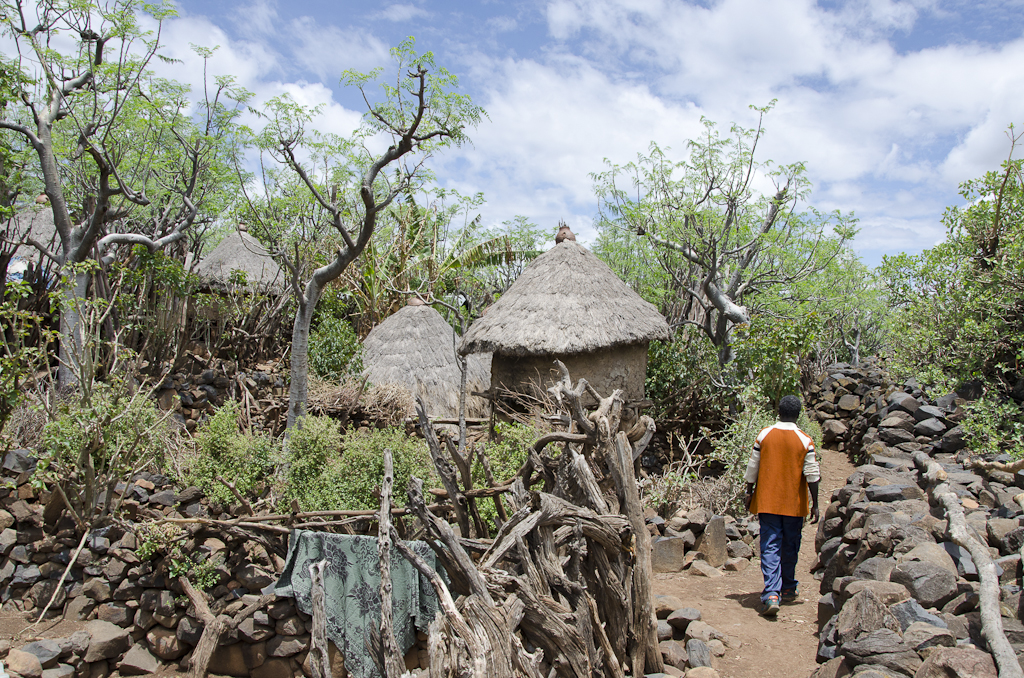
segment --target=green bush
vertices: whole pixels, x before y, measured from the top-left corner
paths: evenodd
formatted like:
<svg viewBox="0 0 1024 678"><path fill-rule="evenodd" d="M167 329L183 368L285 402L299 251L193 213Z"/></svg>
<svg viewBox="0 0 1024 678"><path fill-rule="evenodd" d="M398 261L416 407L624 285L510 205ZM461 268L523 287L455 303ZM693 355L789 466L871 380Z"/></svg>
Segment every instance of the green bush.
<svg viewBox="0 0 1024 678"><path fill-rule="evenodd" d="M704 335L696 332L680 332L673 342L653 341L649 346L645 390L646 395L654 404L654 415L657 419L682 417L703 420L713 417L712 412L721 408L726 394L724 390L715 385L715 381L721 382L721 372L716 349Z"/></svg>
<svg viewBox="0 0 1024 678"><path fill-rule="evenodd" d="M127 471L142 460L150 460L159 467L169 432L164 416L152 401L140 395L133 397L122 387L97 384L90 404L83 404L77 400L67 400L58 407L56 417L44 426L42 437L43 452L36 471L62 473L63 469L76 471L83 450L92 450L92 464L97 474L107 471Z"/></svg>
<svg viewBox="0 0 1024 678"><path fill-rule="evenodd" d="M527 460L529 447L541 434L531 425L516 422L496 424L497 438L486 446L485 451L495 483L500 483L513 477ZM476 505L482 519L489 524L493 532L498 528L496 523L497 509L492 499L479 499ZM472 463L472 475L475 487L487 487L485 471L476 456ZM505 509L509 512L510 507L505 503Z"/></svg>
<svg viewBox="0 0 1024 678"><path fill-rule="evenodd" d="M302 495L306 488L316 484L329 463L337 459L340 455L342 439L338 422L327 416L318 416L308 415L301 418L290 434L288 442L288 458L289 464L288 479L291 496L301 499Z"/></svg>
<svg viewBox="0 0 1024 678"><path fill-rule="evenodd" d="M970 449L980 454L996 454L1007 453L1016 458L1024 457L1024 408L1009 399L1001 399L993 394L964 406L967 414L961 425L965 433L965 439Z"/></svg>
<svg viewBox="0 0 1024 678"><path fill-rule="evenodd" d="M258 434L250 435L240 432L238 425L238 404L229 400L199 430L196 436L197 453L186 475L186 481L201 488L212 500L228 505L236 500L229 489L216 479L220 476L234 483L237 490L243 495L250 495L259 491L273 468L274 442L269 436Z"/></svg>
<svg viewBox="0 0 1024 678"><path fill-rule="evenodd" d="M363 368L362 357L362 346L357 335L348 322L334 316L323 316L316 329L310 334L308 356L310 369L319 377L332 380L340 380L344 377L361 373Z"/></svg>
<svg viewBox="0 0 1024 678"><path fill-rule="evenodd" d="M423 479L425 487L435 487L438 482L425 442L407 435L399 428L349 432L336 438L336 424L325 417L304 417L302 425L299 444L294 439L289 442L290 471L287 494L290 499L297 499L302 510L371 510L379 508L379 489L383 476L383 452L386 447L392 451L395 477L393 504L400 506L405 504L406 489L410 478L414 476ZM340 456L334 442L339 440L341 449Z"/></svg>

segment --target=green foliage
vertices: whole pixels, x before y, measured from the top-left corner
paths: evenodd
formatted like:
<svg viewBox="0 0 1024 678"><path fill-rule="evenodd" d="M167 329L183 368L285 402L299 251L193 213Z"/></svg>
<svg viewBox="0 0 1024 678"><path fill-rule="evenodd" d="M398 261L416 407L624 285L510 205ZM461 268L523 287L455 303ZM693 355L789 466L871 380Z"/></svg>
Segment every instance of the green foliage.
<svg viewBox="0 0 1024 678"><path fill-rule="evenodd" d="M426 486L432 487L438 482L426 445L422 440L408 436L399 428L376 429L368 431L351 431L342 436L337 433L337 424L325 417L302 417L301 428L294 433L300 440L297 445L293 437L289 442L289 459L291 463L287 493L288 499L297 499L302 510L370 510L379 508L379 490L383 475L383 452L386 448L393 451L395 502L401 506L409 479L413 476L423 479Z"/></svg>
<svg viewBox="0 0 1024 678"><path fill-rule="evenodd" d="M725 465L725 476L733 488L738 490L744 486L744 476L753 445L760 431L774 423L775 419L770 410L762 404L763 400L748 391L744 400L744 407L729 425L723 430L717 433L708 432L708 438L712 444L711 458Z"/></svg>
<svg viewBox="0 0 1024 678"><path fill-rule="evenodd" d="M42 319L39 315L23 310L19 306L19 301L27 297L31 292L28 284L23 282L9 282L6 286L6 294L0 301L0 325L4 330L0 335L0 432L2 432L8 419L20 401L22 381L46 361L46 353L44 347L30 344L29 339L34 331L40 332L44 343L51 338L51 333L43 330Z"/></svg>
<svg viewBox="0 0 1024 678"><path fill-rule="evenodd" d="M196 455L186 474L186 480L200 488L213 500L226 505L236 501L229 489L218 481L219 476L234 483L237 490L244 496L258 492L272 470L275 445L271 437L261 434L248 434L240 431L238 425L238 404L234 401L228 401L198 430L196 437Z"/></svg>
<svg viewBox="0 0 1024 678"><path fill-rule="evenodd" d="M495 425L496 433L495 440L486 445L485 451L494 481L500 483L513 477L528 459L530 446L541 435L533 426L517 422L500 422ZM496 532L496 521L497 509L491 499L477 499L477 507L481 518L491 526L492 532ZM475 457L472 463L472 478L476 487L487 487L486 475L479 458ZM510 512L510 507L505 503L506 512ZM504 502L503 496L500 500Z"/></svg>
<svg viewBox="0 0 1024 678"><path fill-rule="evenodd" d="M844 243L855 234L853 214L823 213L811 208L797 209L809 195L810 185L803 163L780 165L755 158L755 151L765 131L760 122L773 104L756 110L760 115L757 128L748 129L735 125L722 135L713 122L705 119L703 134L688 143L689 156L681 160L672 158L669 150L654 143L634 161L622 166L608 162L607 171L592 175L601 210L599 251L641 295L656 304L674 326L692 326L704 332L718 349L721 365L732 361L732 328L765 310L772 295L819 273L844 250ZM765 192L753 189L755 175L772 182L773 188Z"/></svg>
<svg viewBox="0 0 1024 678"><path fill-rule="evenodd" d="M716 349L707 337L697 332L679 332L672 342L653 341L649 346L645 390L646 396L653 401L655 418L675 418L685 416L703 420L714 417L713 412L721 409L729 392L721 388L722 374Z"/></svg>
<svg viewBox="0 0 1024 678"><path fill-rule="evenodd" d="M93 386L89 400L68 399L60 403L43 429L42 446L32 483L38 488L60 483L80 518L89 522L97 508L102 516L109 512L115 499L112 492L101 494L100 490L128 477L147 465L160 465L172 434L164 416L142 392L131 393L126 385L112 377L109 383L98 383Z"/></svg>
<svg viewBox="0 0 1024 678"><path fill-rule="evenodd" d="M735 335L736 359L732 367L737 370L740 382L749 379L759 392L766 397L772 410L777 410L779 400L787 394L800 394L801 365L808 355L813 344L820 324L817 315L812 313L795 319L775 318L765 315L755 316L750 324L738 326Z"/></svg>
<svg viewBox="0 0 1024 678"><path fill-rule="evenodd" d="M346 320L333 316L325 316L320 319L319 325L309 336L309 367L317 376L334 381L339 381L350 375L360 374L363 368L362 357L362 346L358 336Z"/></svg>
<svg viewBox="0 0 1024 678"><path fill-rule="evenodd" d="M891 318L889 336L893 357L889 367L900 376L915 376L923 382L960 381L977 378L987 382L993 395L1023 397L1016 389L1022 378L1021 364L1024 359L1024 181L1022 160L1007 159L998 172L988 172L982 177L960 185L965 204L947 208L943 218L947 233L945 241L917 255L902 254L883 259L882 277L895 310ZM1011 159L1017 139L1011 126Z"/></svg>
<svg viewBox="0 0 1024 678"><path fill-rule="evenodd" d="M174 579L181 576L187 576L200 590L207 590L215 586L220 576L216 571L218 563L209 558L202 561L195 560L192 555L185 552L183 544L191 535L179 525L167 523L141 523L136 526L135 532L138 543L136 553L142 561L150 560L156 556L163 556L166 560L169 579Z"/></svg>
<svg viewBox="0 0 1024 678"><path fill-rule="evenodd" d="M991 395L967 404L965 408L967 415L961 425L965 434L965 439L970 449L979 454L1009 454L1016 458L1024 457L1024 408L1012 400Z"/></svg>
<svg viewBox="0 0 1024 678"><path fill-rule="evenodd" d="M301 418L290 434L288 441L288 461L289 465L288 478L290 496L302 500L315 488L328 465L339 457L341 449L341 435L338 422L326 416L307 415Z"/></svg>

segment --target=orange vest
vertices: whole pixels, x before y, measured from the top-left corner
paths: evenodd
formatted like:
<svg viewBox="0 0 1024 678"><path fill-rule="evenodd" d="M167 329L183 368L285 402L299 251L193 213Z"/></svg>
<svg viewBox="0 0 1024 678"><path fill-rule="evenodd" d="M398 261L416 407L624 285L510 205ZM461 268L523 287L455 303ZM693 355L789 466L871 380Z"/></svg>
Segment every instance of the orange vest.
<svg viewBox="0 0 1024 678"><path fill-rule="evenodd" d="M760 445L760 459L757 481L750 508L751 514L768 513L787 516L803 517L809 514L807 481L803 474L804 459L808 451L796 430L773 429L759 435Z"/></svg>

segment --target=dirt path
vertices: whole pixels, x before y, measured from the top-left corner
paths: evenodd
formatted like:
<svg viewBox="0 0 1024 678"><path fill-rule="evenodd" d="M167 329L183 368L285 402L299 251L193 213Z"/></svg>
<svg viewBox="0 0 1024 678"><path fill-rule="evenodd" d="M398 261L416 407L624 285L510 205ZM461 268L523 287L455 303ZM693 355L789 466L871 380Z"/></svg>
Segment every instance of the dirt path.
<svg viewBox="0 0 1024 678"><path fill-rule="evenodd" d="M755 560L742 572L711 579L686 573L655 575L654 593L676 596L687 605L701 610L704 621L743 644L737 649L728 649L724 657L714 658L713 663L723 678L807 678L816 668L818 583L808 571L815 559L814 538L817 526L807 523L804 527L797 573L801 591L801 602L783 606L776 620L769 620L759 615L756 609L763 584L759 561ZM824 449L820 491L821 511L826 507L833 490L844 485L853 468L844 454Z"/></svg>

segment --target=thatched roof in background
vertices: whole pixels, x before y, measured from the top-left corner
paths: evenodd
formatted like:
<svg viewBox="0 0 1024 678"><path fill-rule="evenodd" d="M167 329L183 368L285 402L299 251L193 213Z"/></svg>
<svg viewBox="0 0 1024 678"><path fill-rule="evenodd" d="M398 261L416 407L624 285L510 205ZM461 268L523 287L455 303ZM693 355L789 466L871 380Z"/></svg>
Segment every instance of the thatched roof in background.
<svg viewBox="0 0 1024 678"><path fill-rule="evenodd" d="M487 312L470 327L460 347L462 353L486 352L512 356L549 355L569 355L669 338L670 328L655 306L644 300L628 286L598 257L574 241L565 240L534 260L511 286Z"/></svg>
<svg viewBox="0 0 1024 678"><path fill-rule="evenodd" d="M30 237L45 247L49 247L54 253L59 253L61 245L55 227L52 210L49 204L31 206L17 212L5 228L4 238L9 242L17 242ZM22 272L28 262L38 262L41 256L40 252L35 248L29 245L21 245L15 250L11 267L11 272Z"/></svg>
<svg viewBox="0 0 1024 678"><path fill-rule="evenodd" d="M365 339L363 360L365 372L372 384L396 383L404 385L413 395L423 397L430 417L457 417L461 376L455 351L461 338L434 308L427 306L406 306L374 328ZM467 391L484 391L490 386L490 355L471 355L467 360ZM486 416L487 400L476 397L467 397L467 416L474 417Z"/></svg>
<svg viewBox="0 0 1024 678"><path fill-rule="evenodd" d="M216 289L227 290L232 271L240 271L245 274L249 287L256 287L262 290L284 291L285 275L266 249L255 237L244 231L235 230L230 233L206 256L201 259L194 270L202 279Z"/></svg>

